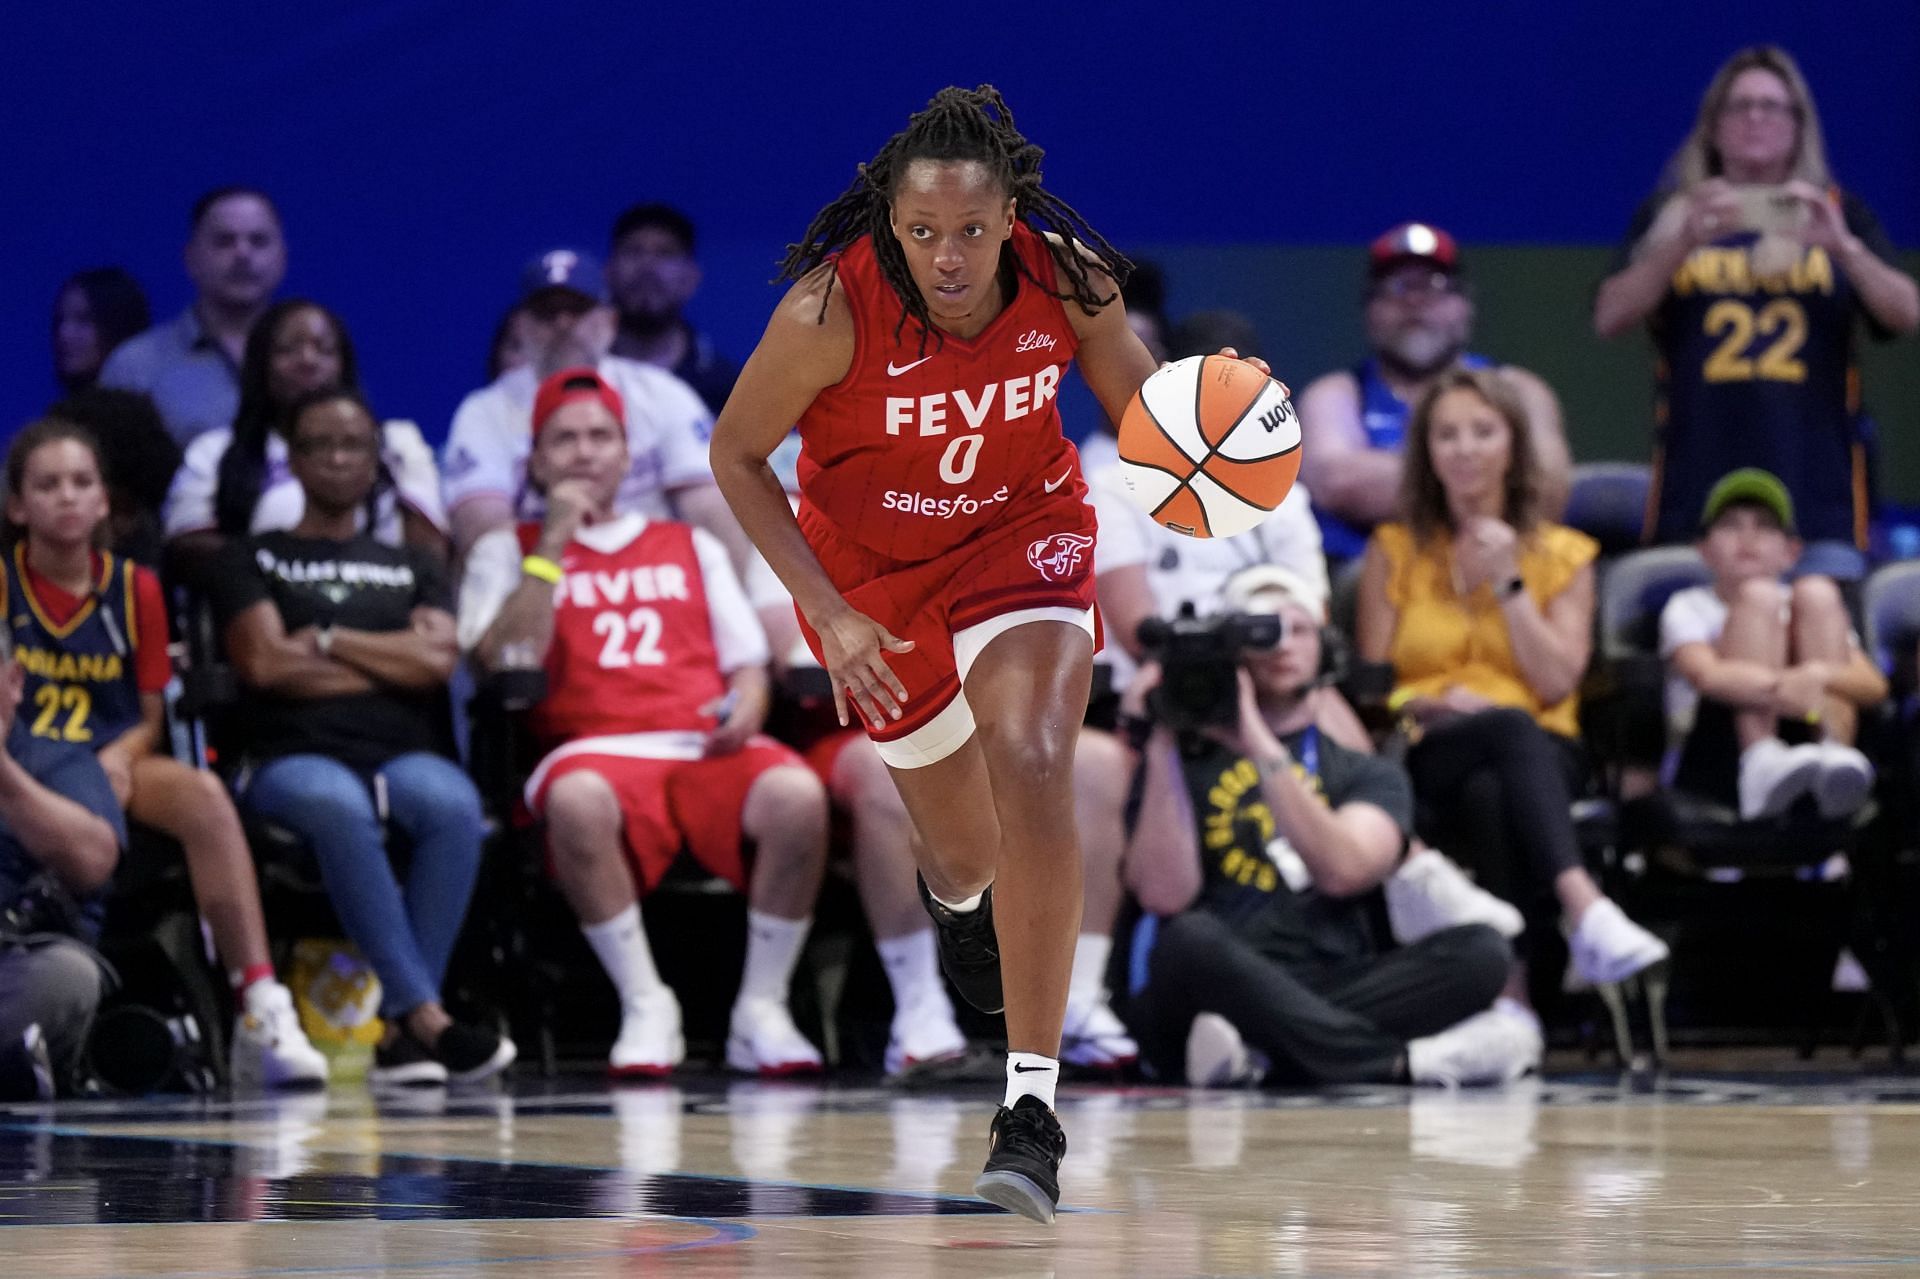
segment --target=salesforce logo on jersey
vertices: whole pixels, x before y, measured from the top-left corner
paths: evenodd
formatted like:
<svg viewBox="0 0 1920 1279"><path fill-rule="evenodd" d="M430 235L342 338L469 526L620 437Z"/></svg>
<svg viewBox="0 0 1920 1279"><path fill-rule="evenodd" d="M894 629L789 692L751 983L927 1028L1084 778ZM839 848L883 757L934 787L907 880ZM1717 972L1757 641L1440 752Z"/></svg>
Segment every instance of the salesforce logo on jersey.
<svg viewBox="0 0 1920 1279"><path fill-rule="evenodd" d="M917 492L888 491L883 496L883 509L944 519L973 516L994 504L1009 501L1010 489L1005 485L983 499L964 494L956 497L933 497Z"/></svg>

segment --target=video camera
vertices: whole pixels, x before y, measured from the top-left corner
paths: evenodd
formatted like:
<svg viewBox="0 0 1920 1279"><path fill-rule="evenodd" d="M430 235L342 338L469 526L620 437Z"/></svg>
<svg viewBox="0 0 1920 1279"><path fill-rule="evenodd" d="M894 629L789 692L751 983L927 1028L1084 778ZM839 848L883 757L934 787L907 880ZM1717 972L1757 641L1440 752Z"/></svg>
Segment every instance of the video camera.
<svg viewBox="0 0 1920 1279"><path fill-rule="evenodd" d="M1153 617L1142 622L1137 633L1142 646L1161 663L1163 680L1148 696L1148 709L1154 720L1177 732L1189 732L1208 727L1232 727L1238 720L1238 674L1243 649L1270 649L1278 645L1284 634L1283 618L1270 614L1222 613L1199 619L1190 602L1172 619Z"/></svg>

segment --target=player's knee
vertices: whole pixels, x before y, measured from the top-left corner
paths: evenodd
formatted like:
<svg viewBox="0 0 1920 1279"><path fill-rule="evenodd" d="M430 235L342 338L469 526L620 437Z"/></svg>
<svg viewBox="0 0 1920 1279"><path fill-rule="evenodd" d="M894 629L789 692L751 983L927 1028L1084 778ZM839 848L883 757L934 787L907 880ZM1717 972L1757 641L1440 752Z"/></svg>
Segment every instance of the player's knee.
<svg viewBox="0 0 1920 1279"><path fill-rule="evenodd" d="M1831 578L1819 575L1808 575L1795 580L1791 587L1791 601L1795 618L1829 618L1845 614L1845 603L1838 584Z"/></svg>
<svg viewBox="0 0 1920 1279"><path fill-rule="evenodd" d="M1024 722L1013 724L982 725L979 730L997 787L1003 778L1020 787L1057 792L1060 785L1071 783L1077 726L1063 727L1041 723Z"/></svg>

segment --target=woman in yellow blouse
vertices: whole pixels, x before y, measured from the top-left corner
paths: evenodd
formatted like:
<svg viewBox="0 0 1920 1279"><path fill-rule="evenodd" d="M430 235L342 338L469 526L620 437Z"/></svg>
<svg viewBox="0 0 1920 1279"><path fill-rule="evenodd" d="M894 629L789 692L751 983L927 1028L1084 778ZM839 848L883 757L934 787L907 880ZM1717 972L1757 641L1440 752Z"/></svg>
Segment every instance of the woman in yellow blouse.
<svg viewBox="0 0 1920 1279"><path fill-rule="evenodd" d="M1588 660L1594 603L1594 542L1580 532L1536 518L1537 472L1522 408L1495 374L1460 369L1443 377L1418 404L1409 422L1401 501L1404 522L1382 525L1368 544L1360 585L1356 640L1365 659L1389 662L1395 670L1394 706L1411 721L1416 737L1406 762L1435 841L1476 874L1480 884L1536 919L1540 907L1557 900L1576 967L1590 982L1617 982L1667 957L1667 947L1603 895L1582 862L1569 810L1586 766L1577 734L1577 690Z"/></svg>

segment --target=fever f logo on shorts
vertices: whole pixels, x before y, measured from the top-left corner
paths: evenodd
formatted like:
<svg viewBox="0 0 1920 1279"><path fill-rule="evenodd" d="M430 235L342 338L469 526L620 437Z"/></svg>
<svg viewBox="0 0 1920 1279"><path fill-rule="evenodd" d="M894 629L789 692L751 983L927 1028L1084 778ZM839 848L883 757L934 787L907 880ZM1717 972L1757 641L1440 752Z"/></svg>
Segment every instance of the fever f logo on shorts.
<svg viewBox="0 0 1920 1279"><path fill-rule="evenodd" d="M1059 533L1033 542L1028 549L1029 563L1048 581L1063 581L1076 574L1086 553L1094 544L1094 537L1075 533Z"/></svg>

